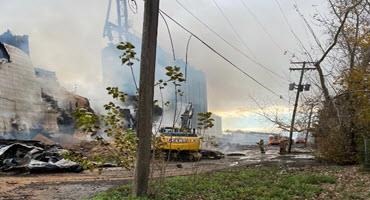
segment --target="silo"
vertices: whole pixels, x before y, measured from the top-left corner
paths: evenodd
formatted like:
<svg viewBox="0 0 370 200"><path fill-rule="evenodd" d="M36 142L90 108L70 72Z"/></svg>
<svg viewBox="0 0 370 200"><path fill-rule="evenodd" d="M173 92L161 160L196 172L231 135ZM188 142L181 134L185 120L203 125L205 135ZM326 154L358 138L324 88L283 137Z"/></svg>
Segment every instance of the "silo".
<svg viewBox="0 0 370 200"><path fill-rule="evenodd" d="M13 46L2 43L0 43L0 61L1 59L0 66L0 133L12 133L28 132L29 129L37 125L41 111L41 93L40 86L36 79L33 66L29 56L23 51Z"/></svg>

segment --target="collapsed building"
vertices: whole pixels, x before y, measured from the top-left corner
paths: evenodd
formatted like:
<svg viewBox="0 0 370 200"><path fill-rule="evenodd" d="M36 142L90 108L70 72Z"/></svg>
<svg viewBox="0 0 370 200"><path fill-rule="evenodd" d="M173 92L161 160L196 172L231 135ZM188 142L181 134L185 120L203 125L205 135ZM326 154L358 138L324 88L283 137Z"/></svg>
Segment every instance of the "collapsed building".
<svg viewBox="0 0 370 200"><path fill-rule="evenodd" d="M56 132L64 134L74 134L75 130L74 121L72 116L74 111L79 108L85 108L92 112L88 98L83 97L68 91L60 85L58 81L55 73L44 69L39 68L35 68L36 79L40 85L42 101L43 101L44 109L43 109L45 113L43 119L41 122L45 130L52 132Z"/></svg>
<svg viewBox="0 0 370 200"><path fill-rule="evenodd" d="M63 88L58 82L55 72L53 72L39 68L34 68L29 56L28 41L28 37L24 36L13 36L10 31L8 31L0 36L0 137L4 138L21 139L31 139L40 134L50 137L54 134L69 134L71 135L75 133L73 116L74 109L82 107L91 110L88 99L70 92Z"/></svg>
<svg viewBox="0 0 370 200"><path fill-rule="evenodd" d="M0 43L0 60L1 58L0 67L0 132L4 134L7 133L11 134L15 137L15 133L29 132L28 130L36 127L36 122L40 119L41 105L41 93L40 86L36 79L30 58L27 54L20 49L13 46L2 43Z"/></svg>
<svg viewBox="0 0 370 200"><path fill-rule="evenodd" d="M9 30L7 30L7 31L0 35L0 41L7 44L18 48L24 52L28 55L30 54L29 45L29 36L27 35L15 35Z"/></svg>

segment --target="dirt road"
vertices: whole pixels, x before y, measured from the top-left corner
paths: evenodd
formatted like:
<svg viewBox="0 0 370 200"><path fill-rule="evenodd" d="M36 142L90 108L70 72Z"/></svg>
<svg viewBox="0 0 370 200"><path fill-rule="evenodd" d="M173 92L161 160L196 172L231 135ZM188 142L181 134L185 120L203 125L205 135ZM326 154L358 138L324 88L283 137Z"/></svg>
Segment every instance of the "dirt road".
<svg viewBox="0 0 370 200"><path fill-rule="evenodd" d="M101 170L100 174L98 170L90 171L85 171L81 173L70 173L48 174L33 174L12 176L6 175L0 176L0 200L11 199L28 199L33 200L48 199L66 199L70 200L87 198L98 192L106 190L112 187L128 183L133 177L133 172L120 168L109 168ZM217 161L203 161L196 163L170 163L167 168L166 172L166 176L188 175L196 172L200 173L215 170L226 168L231 164L226 160L219 160ZM158 178L159 174L159 170L155 170L153 176ZM178 165L182 164L180 169Z"/></svg>
<svg viewBox="0 0 370 200"><path fill-rule="evenodd" d="M121 168L108 168L102 170L100 174L98 171L85 171L81 173L36 174L20 175L0 175L0 200L26 199L33 200L50 200L54 199L61 200L74 200L85 199L92 196L97 193L119 185L125 184L132 180L134 172L125 170ZM256 165L267 162L284 163L305 163L310 164L314 162L310 153L302 153L286 156L280 156L277 152L276 148L271 148L262 156L258 151L253 149L242 151L245 155L233 156L218 160L203 160L199 162L184 162L186 163L174 162L167 165L166 176L170 176L187 175L225 169L230 167L250 165ZM160 169L153 169L153 177L159 177Z"/></svg>

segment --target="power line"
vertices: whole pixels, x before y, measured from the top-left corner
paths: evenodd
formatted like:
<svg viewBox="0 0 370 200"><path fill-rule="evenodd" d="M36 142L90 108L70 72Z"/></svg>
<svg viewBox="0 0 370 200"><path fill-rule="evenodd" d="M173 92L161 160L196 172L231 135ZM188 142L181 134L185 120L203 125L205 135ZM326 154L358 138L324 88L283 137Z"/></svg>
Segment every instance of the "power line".
<svg viewBox="0 0 370 200"><path fill-rule="evenodd" d="M325 51L323 47L321 44L321 43L314 31L312 27L307 20L303 14L304 13L301 13L298 7L298 5L296 1L294 1L295 3L294 8L295 6L296 11L300 16L305 23L307 28L308 28L312 36L322 52L326 52Z"/></svg>
<svg viewBox="0 0 370 200"><path fill-rule="evenodd" d="M187 42L186 48L185 63L185 80L187 80L187 74L188 60L188 54L190 43L192 36L193 35L190 35Z"/></svg>
<svg viewBox="0 0 370 200"><path fill-rule="evenodd" d="M187 86L188 83L187 77L188 75L188 53L190 45L191 38L194 36L190 34L189 38L188 39L186 47L185 62L185 85ZM187 87L186 88L187 92L185 93L186 97L186 102L188 102L188 94L187 96L188 91L188 87Z"/></svg>
<svg viewBox="0 0 370 200"><path fill-rule="evenodd" d="M167 17L181 28L190 34L197 39L203 44L220 57L230 64L239 71L246 76L268 91L273 94L277 96L281 99L283 99L283 97L257 80L251 75L246 72L231 61L208 44L198 36L196 35L177 21L167 14L167 13L162 10L159 11L161 12Z"/></svg>
<svg viewBox="0 0 370 200"><path fill-rule="evenodd" d="M215 5L219 11L230 27L232 31L237 37L238 39L243 45L251 54L255 59L256 57L253 53L253 52L245 42L238 32L237 31L236 29L229 18L227 16L220 6L219 5L216 0L212 0Z"/></svg>
<svg viewBox="0 0 370 200"><path fill-rule="evenodd" d="M240 0L243 6L250 14L255 20L257 23L262 29L274 44L280 51L284 52L283 48L277 43L267 29L258 18L256 14L251 10L243 0Z"/></svg>
<svg viewBox="0 0 370 200"><path fill-rule="evenodd" d="M272 42L284 55L288 53L294 54L289 51L290 50L285 49L285 51L273 37L268 30L261 21L258 17L247 4L244 0L240 0L243 6L247 11L253 17L256 22L261 28L264 32L269 38ZM283 75L287 76L286 74Z"/></svg>
<svg viewBox="0 0 370 200"><path fill-rule="evenodd" d="M282 8L281 3L280 5L279 0L274 0L276 3L281 13L283 18L287 25L290 31L294 37L298 42L305 52L305 53L311 57L308 50L305 47L303 43L294 31L285 14L284 10ZM312 61L312 58L311 59Z"/></svg>
<svg viewBox="0 0 370 200"><path fill-rule="evenodd" d="M159 13L164 22L167 29L167 31L169 36L172 52L174 62L175 61L176 61L175 51L174 46L172 35L168 24L166 19L165 18L162 14L163 13Z"/></svg>
<svg viewBox="0 0 370 200"><path fill-rule="evenodd" d="M256 60L249 56L240 49L228 41L222 36L213 29L198 17L192 12L188 9L181 3L177 0L175 1L189 14L193 17L200 23L204 26L211 32L214 34L228 45L233 49L238 52L244 57L252 62L258 66L266 70L280 79L286 82L287 82L285 78L276 72L270 69L262 64Z"/></svg>

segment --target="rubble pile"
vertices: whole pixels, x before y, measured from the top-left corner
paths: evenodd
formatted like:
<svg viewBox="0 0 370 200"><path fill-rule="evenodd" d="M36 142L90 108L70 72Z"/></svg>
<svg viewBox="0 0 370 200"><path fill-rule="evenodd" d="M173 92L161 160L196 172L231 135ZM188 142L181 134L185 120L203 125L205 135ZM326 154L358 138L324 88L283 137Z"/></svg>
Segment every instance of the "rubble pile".
<svg viewBox="0 0 370 200"><path fill-rule="evenodd" d="M70 151L78 155L87 160L90 160L97 168L112 167L117 167L119 161L117 155L117 150L112 143L108 143L104 144L98 141L80 141L82 142L69 146L68 148Z"/></svg>
<svg viewBox="0 0 370 200"><path fill-rule="evenodd" d="M80 172L83 170L82 166L75 162L70 161L63 158L62 153L63 151L67 151L56 145L46 145L37 141L6 140L0 140L0 171L5 172L27 172L34 173L57 172Z"/></svg>

